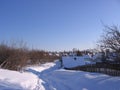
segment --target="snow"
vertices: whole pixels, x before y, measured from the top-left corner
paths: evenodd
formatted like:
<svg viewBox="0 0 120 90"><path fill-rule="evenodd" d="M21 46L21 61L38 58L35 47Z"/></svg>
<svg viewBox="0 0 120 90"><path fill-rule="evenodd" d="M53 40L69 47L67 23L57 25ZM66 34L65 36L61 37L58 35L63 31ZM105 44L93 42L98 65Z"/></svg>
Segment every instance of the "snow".
<svg viewBox="0 0 120 90"><path fill-rule="evenodd" d="M101 62L102 54L103 53L98 53L93 56L93 57L90 55L76 56L72 55L74 56L63 56L62 59L62 63L63 67L68 68L76 67L79 66L89 64L95 64L97 62Z"/></svg>
<svg viewBox="0 0 120 90"><path fill-rule="evenodd" d="M84 57L72 56L66 56L62 57L62 59L63 67L68 68L75 67L81 65L85 65Z"/></svg>
<svg viewBox="0 0 120 90"><path fill-rule="evenodd" d="M5 88L3 87L7 88L12 87L10 88L17 90L15 89L21 90L21 88L27 90L29 88L31 90L33 90L36 86L38 78L38 77L31 73L26 72L22 73L16 71L12 71L8 70L0 69L0 87L2 87ZM0 88L0 90L4 90L4 89L2 89ZM5 90L8 90L6 88ZM33 84L34 82L34 86Z"/></svg>
<svg viewBox="0 0 120 90"><path fill-rule="evenodd" d="M82 65L93 63L92 60L92 59L89 55L85 55L83 56L63 56L62 59L63 67L68 68L70 68Z"/></svg>
<svg viewBox="0 0 120 90"><path fill-rule="evenodd" d="M27 67L25 72L20 73L20 72L8 70L2 69L0 69L0 90L120 90L120 86L119 88L120 82L120 77L114 77L103 74L95 73L86 72L80 71L76 71L61 69L60 67L60 63L57 61L52 63L48 63L38 66L31 66Z"/></svg>

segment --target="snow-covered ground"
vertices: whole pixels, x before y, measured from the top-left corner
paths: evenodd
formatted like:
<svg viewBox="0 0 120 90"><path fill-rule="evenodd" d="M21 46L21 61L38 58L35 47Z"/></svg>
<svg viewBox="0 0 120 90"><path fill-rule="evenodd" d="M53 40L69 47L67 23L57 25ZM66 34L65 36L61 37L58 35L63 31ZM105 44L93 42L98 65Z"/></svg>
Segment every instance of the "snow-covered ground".
<svg viewBox="0 0 120 90"><path fill-rule="evenodd" d="M85 65L85 62L84 57L74 56L66 56L62 57L62 59L63 67L68 68L76 67L77 66L81 65Z"/></svg>
<svg viewBox="0 0 120 90"><path fill-rule="evenodd" d="M25 72L19 73L21 72L12 71L8 70L0 69L0 90L120 90L120 86L119 88L120 82L120 77L114 77L102 74L94 73L85 72L81 71L72 71L61 69L60 66L59 62L56 62L52 63L47 63L40 66L33 66L27 67Z"/></svg>

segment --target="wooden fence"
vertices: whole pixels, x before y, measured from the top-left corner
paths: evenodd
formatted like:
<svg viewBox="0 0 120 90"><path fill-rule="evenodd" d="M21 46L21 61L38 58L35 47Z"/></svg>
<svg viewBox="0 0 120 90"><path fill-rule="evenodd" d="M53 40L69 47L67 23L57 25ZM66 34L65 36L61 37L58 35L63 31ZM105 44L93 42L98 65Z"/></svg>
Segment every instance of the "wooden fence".
<svg viewBox="0 0 120 90"><path fill-rule="evenodd" d="M112 76L120 76L120 64L116 64L104 63L96 63L98 64L94 64L84 65L72 68L66 68L64 69L71 70L79 70L83 71L92 72L102 73Z"/></svg>

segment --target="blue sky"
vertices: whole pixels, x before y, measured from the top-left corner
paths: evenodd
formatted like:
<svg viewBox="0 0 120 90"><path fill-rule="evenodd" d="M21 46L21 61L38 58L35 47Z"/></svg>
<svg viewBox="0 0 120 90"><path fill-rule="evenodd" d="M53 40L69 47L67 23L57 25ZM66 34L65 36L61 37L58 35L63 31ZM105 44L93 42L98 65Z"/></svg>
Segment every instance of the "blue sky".
<svg viewBox="0 0 120 90"><path fill-rule="evenodd" d="M25 41L30 48L35 48L54 51L57 50L71 50L72 48L83 49L91 48L95 47L97 41L102 33L104 27L101 23L101 21L105 23L103 24L110 25L120 25L120 1L118 0L0 0L0 42L4 40L5 41L16 40L14 41L21 40Z"/></svg>

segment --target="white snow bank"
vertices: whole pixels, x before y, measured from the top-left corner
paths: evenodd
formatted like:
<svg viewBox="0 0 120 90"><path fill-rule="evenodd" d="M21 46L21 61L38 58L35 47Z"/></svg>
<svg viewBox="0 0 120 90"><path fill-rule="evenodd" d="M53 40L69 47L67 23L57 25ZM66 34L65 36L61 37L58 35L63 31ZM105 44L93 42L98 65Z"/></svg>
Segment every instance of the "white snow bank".
<svg viewBox="0 0 120 90"><path fill-rule="evenodd" d="M3 81L0 80L0 90L22 90L24 89L20 86L16 84L13 84Z"/></svg>
<svg viewBox="0 0 120 90"><path fill-rule="evenodd" d="M6 89L11 87L12 89L11 90L13 89L14 90L18 89L19 90L25 89L26 90L29 88L29 90L34 90L32 89L36 88L38 77L31 73L27 73L27 72L22 73L15 71L8 70L0 69L0 90L8 90ZM2 86L3 89L1 89Z"/></svg>

